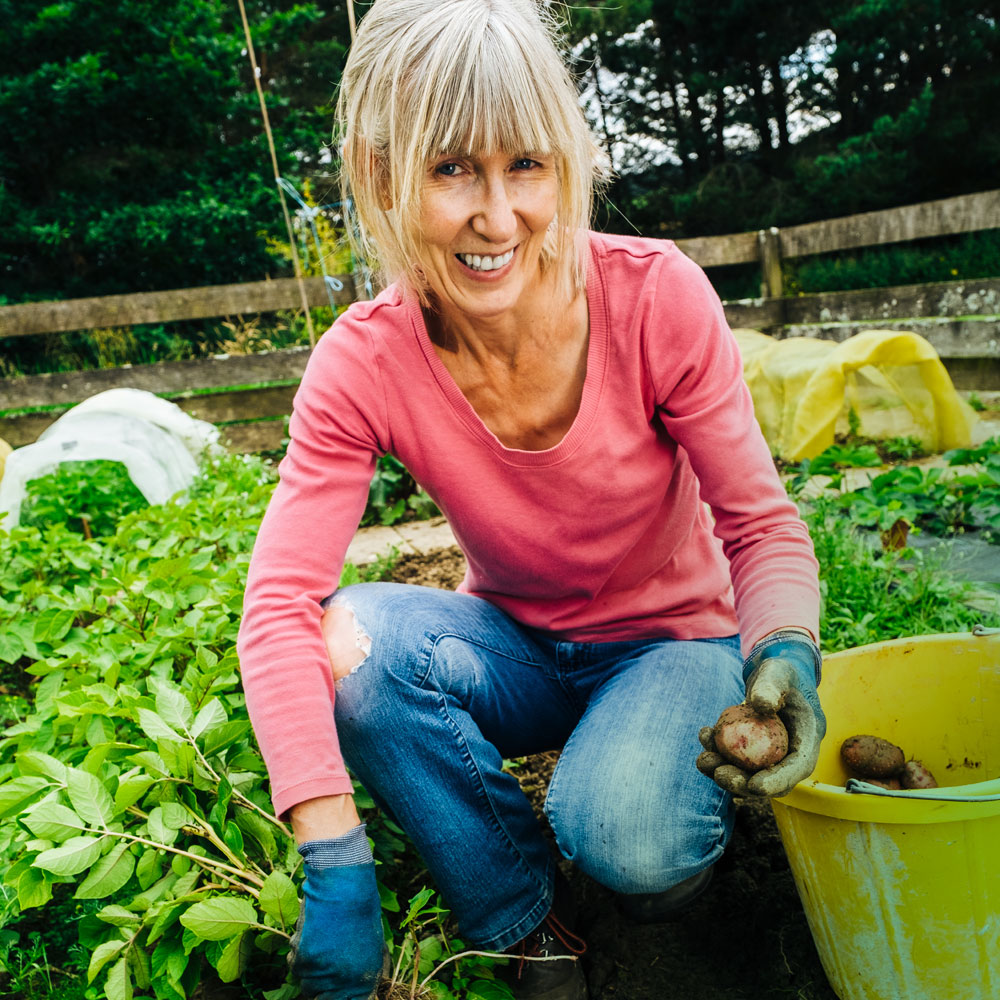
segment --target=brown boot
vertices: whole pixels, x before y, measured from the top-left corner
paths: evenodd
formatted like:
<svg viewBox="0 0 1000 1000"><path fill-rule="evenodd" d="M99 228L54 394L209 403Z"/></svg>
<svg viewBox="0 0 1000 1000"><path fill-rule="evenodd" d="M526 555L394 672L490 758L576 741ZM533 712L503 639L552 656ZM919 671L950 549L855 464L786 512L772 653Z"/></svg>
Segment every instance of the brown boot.
<svg viewBox="0 0 1000 1000"><path fill-rule="evenodd" d="M512 959L502 974L517 1000L587 1000L586 982L578 959L586 950L586 942L569 928L575 918L569 887L561 877L557 877L555 899L552 909L539 926L517 944L507 950ZM543 961L530 959L548 959Z"/></svg>

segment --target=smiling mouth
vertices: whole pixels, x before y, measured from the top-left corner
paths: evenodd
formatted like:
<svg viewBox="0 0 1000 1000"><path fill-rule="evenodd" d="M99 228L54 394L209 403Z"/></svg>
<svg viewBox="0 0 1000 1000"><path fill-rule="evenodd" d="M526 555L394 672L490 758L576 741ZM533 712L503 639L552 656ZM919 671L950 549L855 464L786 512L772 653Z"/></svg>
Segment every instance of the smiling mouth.
<svg viewBox="0 0 1000 1000"><path fill-rule="evenodd" d="M505 253L497 256L479 255L463 253L456 254L457 258L470 269L483 272L497 270L507 265L512 258L515 251L511 249Z"/></svg>

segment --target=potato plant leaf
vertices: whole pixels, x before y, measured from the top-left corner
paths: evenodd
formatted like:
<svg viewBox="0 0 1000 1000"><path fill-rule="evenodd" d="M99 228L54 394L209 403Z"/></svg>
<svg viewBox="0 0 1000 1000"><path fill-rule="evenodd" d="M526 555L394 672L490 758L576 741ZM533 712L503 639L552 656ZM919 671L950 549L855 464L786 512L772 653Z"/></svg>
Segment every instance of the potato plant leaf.
<svg viewBox="0 0 1000 1000"><path fill-rule="evenodd" d="M60 843L72 837L79 835L86 825L74 811L64 805L50 800L41 802L22 817L22 821L35 836Z"/></svg>
<svg viewBox="0 0 1000 1000"><path fill-rule="evenodd" d="M134 978L136 987L140 990L145 991L149 989L151 985L150 959L144 948L131 948L128 952L129 967Z"/></svg>
<svg viewBox="0 0 1000 1000"><path fill-rule="evenodd" d="M155 692L156 713L166 722L168 726L182 733L190 729L194 715L192 707L185 695L173 685L164 680L150 678L149 683Z"/></svg>
<svg viewBox="0 0 1000 1000"><path fill-rule="evenodd" d="M232 720L204 733L204 753L210 757L219 753L243 739L250 731L250 723L246 720Z"/></svg>
<svg viewBox="0 0 1000 1000"><path fill-rule="evenodd" d="M131 978L129 973L127 957L123 956L113 965L108 975L105 985L105 994L106 1000L132 1000L133 992Z"/></svg>
<svg viewBox="0 0 1000 1000"><path fill-rule="evenodd" d="M24 642L17 633L10 631L6 631L0 634L0 661L10 664L14 664L25 654L26 648Z"/></svg>
<svg viewBox="0 0 1000 1000"><path fill-rule="evenodd" d="M184 738L163 719L158 713L146 708L138 708L138 715L139 723L145 735L155 742L163 740L175 742L182 742Z"/></svg>
<svg viewBox="0 0 1000 1000"><path fill-rule="evenodd" d="M49 754L37 751L25 751L16 755L16 763L21 775L35 775L51 779L61 784L65 782L66 778L67 768L65 764Z"/></svg>
<svg viewBox="0 0 1000 1000"><path fill-rule="evenodd" d="M121 842L99 860L91 869L87 877L78 888L75 894L76 899L98 899L112 895L124 886L132 875L135 868L135 857L130 851L130 844Z"/></svg>
<svg viewBox="0 0 1000 1000"><path fill-rule="evenodd" d="M114 807L116 814L123 812L131 806L138 802L155 783L155 779L149 775L138 773L133 773L120 779L114 800Z"/></svg>
<svg viewBox="0 0 1000 1000"><path fill-rule="evenodd" d="M54 643L66 635L72 625L75 615L74 609L54 607L40 612L35 621L33 636L36 642Z"/></svg>
<svg viewBox="0 0 1000 1000"><path fill-rule="evenodd" d="M226 983L234 981L239 978L245 967L252 942L248 933L244 932L232 938L224 945L215 966L221 981Z"/></svg>
<svg viewBox="0 0 1000 1000"><path fill-rule="evenodd" d="M225 708L218 698L211 698L198 712L190 728L190 735L194 738L198 738L208 730L227 722L227 716Z"/></svg>
<svg viewBox="0 0 1000 1000"><path fill-rule="evenodd" d="M17 882L17 895L19 907L24 910L34 907L44 906L52 897L52 884L41 869L31 868L21 874Z"/></svg>
<svg viewBox="0 0 1000 1000"><path fill-rule="evenodd" d="M260 890L259 901L262 910L269 916L278 921L278 926L287 931L294 926L298 918L300 905L297 891L293 882L287 875L279 871L274 871L266 877Z"/></svg>
<svg viewBox="0 0 1000 1000"><path fill-rule="evenodd" d="M0 786L0 819L21 812L31 801L40 796L41 792L51 784L44 778L37 776L18 776Z"/></svg>
<svg viewBox="0 0 1000 1000"><path fill-rule="evenodd" d="M106 827L113 820L115 813L114 802L109 792L95 775L82 770L68 769L66 774L67 790L73 808L84 821L93 826Z"/></svg>
<svg viewBox="0 0 1000 1000"><path fill-rule="evenodd" d="M221 896L195 903L180 918L181 924L202 939L211 941L224 940L242 932L247 928L257 924L257 915L253 906L249 901L231 896Z"/></svg>
<svg viewBox="0 0 1000 1000"><path fill-rule="evenodd" d="M61 845L41 852L34 860L35 866L59 876L68 876L77 874L91 867L101 855L102 838L90 836L78 836L71 838Z"/></svg>
<svg viewBox="0 0 1000 1000"><path fill-rule="evenodd" d="M143 852L136 865L135 873L141 890L145 891L153 885L162 873L162 864L157 851L150 849Z"/></svg>
<svg viewBox="0 0 1000 1000"><path fill-rule="evenodd" d="M103 942L96 947L92 953L87 972L87 982L92 982L108 962L121 952L127 942L120 939L116 939Z"/></svg>
<svg viewBox="0 0 1000 1000"><path fill-rule="evenodd" d="M112 904L102 908L96 915L99 920L114 926L126 926L137 925L140 921L140 916L122 906L116 904Z"/></svg>
<svg viewBox="0 0 1000 1000"><path fill-rule="evenodd" d="M162 807L158 807L152 809L148 815L147 822L147 835L149 839L165 846L172 846L178 838L179 826L171 826L165 819Z"/></svg>

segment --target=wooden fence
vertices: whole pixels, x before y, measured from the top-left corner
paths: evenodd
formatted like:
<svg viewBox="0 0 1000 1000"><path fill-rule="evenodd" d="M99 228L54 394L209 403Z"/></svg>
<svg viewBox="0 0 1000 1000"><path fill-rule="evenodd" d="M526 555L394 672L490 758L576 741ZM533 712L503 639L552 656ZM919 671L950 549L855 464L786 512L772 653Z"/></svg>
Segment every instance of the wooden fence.
<svg viewBox="0 0 1000 1000"><path fill-rule="evenodd" d="M920 333L934 345L959 388L993 391L1000 388L1000 277L982 279L782 298L780 259L1000 227L1000 189L986 192L781 229L677 241L680 247L704 267L758 262L761 268L761 298L724 303L731 326L761 329L778 336L809 336L841 340L865 328L902 329ZM0 418L0 436L15 447L30 442L64 410L102 389L124 386L146 389L172 400L202 418L222 425L233 449L245 451L267 450L279 447L294 391L309 355L307 347L274 352L0 380L0 411L21 411ZM294 278L272 281L0 307L0 337L239 315L297 308L302 300ZM313 307L328 304L322 278L306 279L306 298ZM351 276L341 275L334 301L341 305L357 298Z"/></svg>

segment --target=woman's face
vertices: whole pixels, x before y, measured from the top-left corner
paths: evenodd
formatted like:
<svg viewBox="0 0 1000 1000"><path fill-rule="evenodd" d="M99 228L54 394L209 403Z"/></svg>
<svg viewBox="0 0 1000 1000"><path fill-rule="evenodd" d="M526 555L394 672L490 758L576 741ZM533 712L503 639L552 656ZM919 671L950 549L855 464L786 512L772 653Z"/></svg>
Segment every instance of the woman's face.
<svg viewBox="0 0 1000 1000"><path fill-rule="evenodd" d="M420 218L421 234L425 247L421 266L439 308L445 316L458 314L466 320L495 320L516 307L525 292L531 290L540 277L540 254L549 226L556 214L558 186L554 156L497 153L477 156L442 156L428 163L423 186Z"/></svg>

